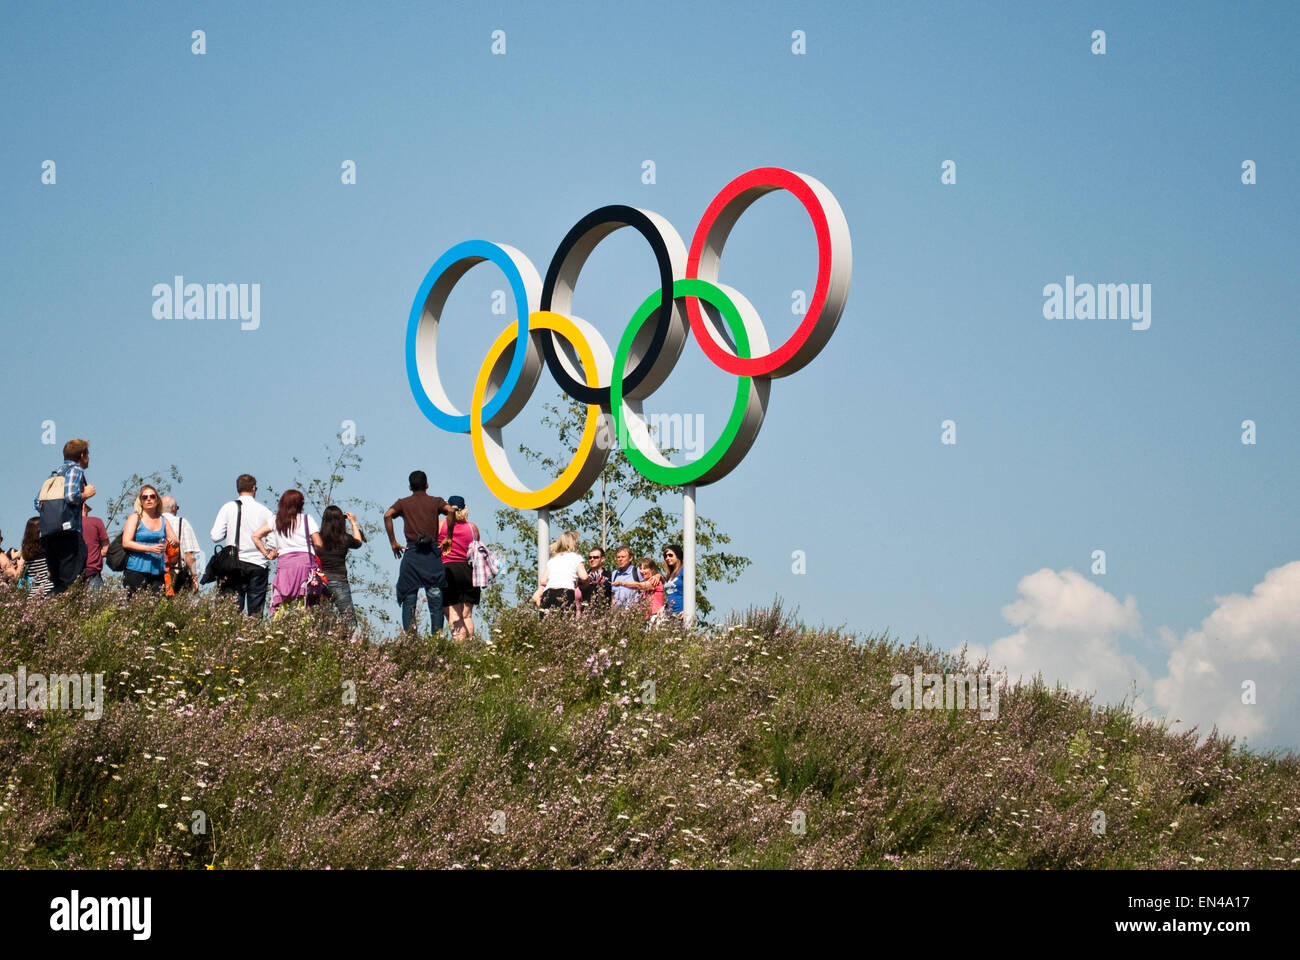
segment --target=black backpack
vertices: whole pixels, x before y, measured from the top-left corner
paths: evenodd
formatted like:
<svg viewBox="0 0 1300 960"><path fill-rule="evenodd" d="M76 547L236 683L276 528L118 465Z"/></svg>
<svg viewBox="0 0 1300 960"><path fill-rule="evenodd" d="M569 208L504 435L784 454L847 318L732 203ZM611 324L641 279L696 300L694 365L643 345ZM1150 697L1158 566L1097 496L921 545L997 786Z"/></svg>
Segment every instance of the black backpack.
<svg viewBox="0 0 1300 960"><path fill-rule="evenodd" d="M105 563L111 571L120 572L125 570L128 557L127 552L123 546L123 533L119 532L112 540L104 557Z"/></svg>
<svg viewBox="0 0 1300 960"><path fill-rule="evenodd" d="M43 482L37 497L40 536L47 536L63 532L79 531L82 512L81 502L69 503L65 495L66 487L66 478L61 468L52 472L49 478Z"/></svg>

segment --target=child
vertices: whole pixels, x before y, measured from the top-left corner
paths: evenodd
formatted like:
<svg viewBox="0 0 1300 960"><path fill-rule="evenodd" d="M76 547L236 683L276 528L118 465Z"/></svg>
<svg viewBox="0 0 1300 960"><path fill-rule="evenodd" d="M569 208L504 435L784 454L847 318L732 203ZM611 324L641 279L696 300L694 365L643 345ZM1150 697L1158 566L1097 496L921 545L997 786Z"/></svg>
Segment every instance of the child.
<svg viewBox="0 0 1300 960"><path fill-rule="evenodd" d="M641 582L635 585L637 589L650 593L650 603L647 619L652 621L659 619L664 607L664 589L656 561L650 557L643 557L639 564Z"/></svg>

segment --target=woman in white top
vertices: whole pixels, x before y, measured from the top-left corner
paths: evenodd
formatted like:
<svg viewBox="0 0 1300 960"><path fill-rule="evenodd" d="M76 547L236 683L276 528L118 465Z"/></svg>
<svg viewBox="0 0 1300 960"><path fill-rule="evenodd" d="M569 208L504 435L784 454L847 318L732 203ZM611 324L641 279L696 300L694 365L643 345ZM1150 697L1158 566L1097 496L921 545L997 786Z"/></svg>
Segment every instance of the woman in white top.
<svg viewBox="0 0 1300 960"><path fill-rule="evenodd" d="M563 533L551 547L551 556L536 599L542 609L563 608L572 608L575 601L575 591L580 584L586 584L588 580L585 560L577 550L579 543L578 532L570 530Z"/></svg>
<svg viewBox="0 0 1300 960"><path fill-rule="evenodd" d="M271 612L273 617L284 601L304 597L306 584L315 566L314 549L319 549L321 543L318 522L304 511L305 499L301 491L292 489L285 492L280 499L274 523L266 523L252 535L254 545L268 560L278 560L273 585ZM264 539L274 533L274 549L267 549Z"/></svg>

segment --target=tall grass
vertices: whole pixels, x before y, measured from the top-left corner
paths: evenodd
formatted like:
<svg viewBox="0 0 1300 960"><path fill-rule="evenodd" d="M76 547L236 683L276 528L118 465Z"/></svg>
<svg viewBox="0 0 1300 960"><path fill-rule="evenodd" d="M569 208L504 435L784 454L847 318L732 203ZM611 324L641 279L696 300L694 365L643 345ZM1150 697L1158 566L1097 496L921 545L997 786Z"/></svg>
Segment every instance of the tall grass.
<svg viewBox="0 0 1300 960"><path fill-rule="evenodd" d="M0 867L351 868L683 867L688 868L1007 868L1286 867L1300 861L1300 781L1295 756L1245 753L1217 735L1176 734L1136 719L1124 706L1096 708L1083 697L1036 683L1003 693L997 720L981 720L977 711L900 711L890 708L892 674L962 669L961 659L886 638L803 628L775 604L708 631L648 626L635 614L539 622L531 608L505 612L486 643L410 637L379 645L356 643L330 621L290 611L274 622L248 622L221 601L71 595L35 603L12 591L0 593L0 672L103 672L107 702L99 721L59 712L0 712Z"/></svg>

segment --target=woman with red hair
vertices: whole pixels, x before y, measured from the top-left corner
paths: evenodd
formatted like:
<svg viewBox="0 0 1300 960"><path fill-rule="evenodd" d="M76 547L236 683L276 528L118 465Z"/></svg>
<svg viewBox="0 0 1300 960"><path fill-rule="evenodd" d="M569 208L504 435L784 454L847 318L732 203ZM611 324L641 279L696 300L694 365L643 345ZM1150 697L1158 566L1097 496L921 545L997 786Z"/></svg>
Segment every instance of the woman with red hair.
<svg viewBox="0 0 1300 960"><path fill-rule="evenodd" d="M303 493L296 489L289 489L281 496L274 522L265 524L251 536L255 546L269 560L278 560L273 583L271 611L273 617L283 601L305 597L306 585L316 565L312 549L313 545L320 546L319 526L316 520L304 511L305 501ZM270 535L274 535L274 548L268 549L263 540Z"/></svg>

